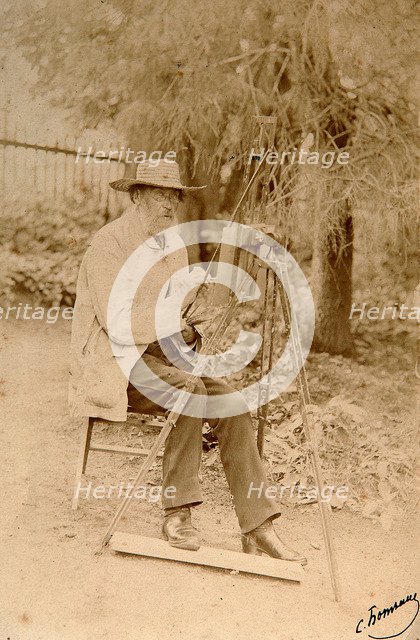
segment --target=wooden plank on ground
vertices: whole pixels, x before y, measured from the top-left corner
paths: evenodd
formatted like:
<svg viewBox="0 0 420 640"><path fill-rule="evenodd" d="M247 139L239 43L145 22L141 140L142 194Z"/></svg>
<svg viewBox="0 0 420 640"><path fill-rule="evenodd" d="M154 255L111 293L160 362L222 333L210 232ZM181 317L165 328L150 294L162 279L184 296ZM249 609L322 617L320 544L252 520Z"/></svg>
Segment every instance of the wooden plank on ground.
<svg viewBox="0 0 420 640"><path fill-rule="evenodd" d="M178 549L171 546L165 540L120 532L116 532L112 535L109 545L112 550L120 552L187 563L226 569L300 582L303 580L305 574L301 564L275 559L264 556L257 556L234 551L216 548L202 547L197 551L193 551Z"/></svg>

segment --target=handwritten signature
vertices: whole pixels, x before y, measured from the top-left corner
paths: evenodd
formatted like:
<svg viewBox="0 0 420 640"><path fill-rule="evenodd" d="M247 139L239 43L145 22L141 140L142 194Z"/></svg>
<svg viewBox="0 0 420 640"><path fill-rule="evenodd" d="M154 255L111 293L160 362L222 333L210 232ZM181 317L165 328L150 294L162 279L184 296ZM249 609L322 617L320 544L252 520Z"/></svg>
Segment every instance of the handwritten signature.
<svg viewBox="0 0 420 640"><path fill-rule="evenodd" d="M390 635L383 636L379 635L372 635L368 632L368 637L377 640L383 640L399 636L407 630L414 622L419 612L420 606L419 601L417 598L417 593L407 595L404 599L399 600L399 602L395 602L390 606L379 610L378 605L373 605L368 609L369 613L369 618L367 622L362 618L356 625L356 633L360 634L366 629L370 630L373 634L375 625L380 621L385 619L393 614L399 608L410 602L415 602L417 606L413 617L407 626L397 633Z"/></svg>

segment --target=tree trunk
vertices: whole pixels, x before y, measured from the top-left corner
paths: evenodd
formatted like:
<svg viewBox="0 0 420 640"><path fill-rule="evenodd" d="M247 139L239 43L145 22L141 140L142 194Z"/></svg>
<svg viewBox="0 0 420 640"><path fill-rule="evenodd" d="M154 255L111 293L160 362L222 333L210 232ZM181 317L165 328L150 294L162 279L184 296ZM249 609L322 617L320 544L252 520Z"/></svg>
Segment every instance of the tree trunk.
<svg viewBox="0 0 420 640"><path fill-rule="evenodd" d="M325 218L321 220L316 233L312 266L313 279L312 284L314 295L316 311L316 328L312 347L314 351L349 356L354 355L354 344L351 332L349 319L352 301L352 270L353 248L353 221L348 203L344 203L338 214L335 229L331 230L331 221Z"/></svg>

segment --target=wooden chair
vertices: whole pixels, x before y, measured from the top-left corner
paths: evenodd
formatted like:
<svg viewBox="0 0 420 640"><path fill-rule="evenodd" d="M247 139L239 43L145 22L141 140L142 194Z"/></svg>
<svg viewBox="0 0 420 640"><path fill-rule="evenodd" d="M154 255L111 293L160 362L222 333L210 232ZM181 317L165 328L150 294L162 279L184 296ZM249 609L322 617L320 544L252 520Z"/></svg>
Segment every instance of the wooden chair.
<svg viewBox="0 0 420 640"><path fill-rule="evenodd" d="M105 424L114 426L122 424L119 422L115 422L98 418L89 417L83 420L80 438L80 444L74 486L72 504L72 509L77 509L80 487L80 483L86 470L89 453L91 451L95 451L114 454L121 454L133 456L147 456L149 452L147 449L142 449L130 447L116 446L112 446L99 443L92 444L92 435L94 424ZM154 426L160 429L164 420L158 418L136 413L136 417L142 422L142 426ZM161 452L158 456L162 456ZM131 413L129 408L128 412Z"/></svg>

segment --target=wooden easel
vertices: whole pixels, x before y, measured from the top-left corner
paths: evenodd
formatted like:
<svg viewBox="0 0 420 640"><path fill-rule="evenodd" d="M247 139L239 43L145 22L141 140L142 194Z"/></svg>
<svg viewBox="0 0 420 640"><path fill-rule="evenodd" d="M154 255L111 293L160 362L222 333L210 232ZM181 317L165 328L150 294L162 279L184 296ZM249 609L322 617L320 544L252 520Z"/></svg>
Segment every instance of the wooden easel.
<svg viewBox="0 0 420 640"><path fill-rule="evenodd" d="M202 548L198 552L175 549L163 541L116 532L116 527L129 506L134 492L144 481L147 473L188 400L188 395L194 388L194 377L192 377L179 397L133 483L133 491L127 495L117 511L104 537L98 553L108 544L115 551L207 566L220 567L290 580L300 581L304 575L302 567L293 563L258 557L248 557L238 552ZM301 413L315 480L323 534L332 586L335 600L340 601L340 588L334 547L330 532L329 515L330 506L321 500L323 483L319 455L317 450L312 416L306 407L310 402L309 389L300 344L293 320L293 308L289 304L283 288L270 268L264 268L264 310L265 316L261 362L262 376L271 366L273 355L273 320L278 296L286 328L290 331L293 345L293 353L299 373L297 377ZM253 148L265 148L263 156L253 158L246 173L247 180L253 165L254 171L231 217L231 223L240 213L242 222L253 225L264 225L269 186L269 170L265 160L274 143L276 119L271 117L254 117L253 122ZM210 265L219 252L224 261L239 264L255 279L261 270L258 260L245 260L230 248L224 248L221 242L214 252ZM234 297L230 296L226 309L204 350L210 354L223 335L238 305ZM267 421L267 402L258 410L258 445L261 456L263 451L264 427ZM283 271L283 278L287 280L288 273ZM193 375L200 375L199 371L194 370ZM260 189L259 206L256 206Z"/></svg>

